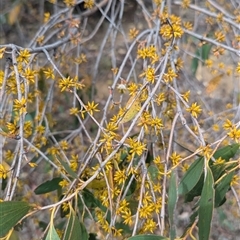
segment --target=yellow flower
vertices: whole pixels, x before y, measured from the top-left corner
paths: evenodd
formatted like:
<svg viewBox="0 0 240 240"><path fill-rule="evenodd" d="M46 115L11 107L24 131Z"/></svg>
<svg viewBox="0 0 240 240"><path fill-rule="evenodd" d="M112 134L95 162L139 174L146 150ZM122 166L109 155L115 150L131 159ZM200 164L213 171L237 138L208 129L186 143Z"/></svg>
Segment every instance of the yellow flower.
<svg viewBox="0 0 240 240"><path fill-rule="evenodd" d="M236 68L236 72L239 73L240 73L240 62L238 62L238 66Z"/></svg>
<svg viewBox="0 0 240 240"><path fill-rule="evenodd" d="M131 39L135 39L139 32L139 30L138 30L134 27L135 28L131 28L129 31L129 38Z"/></svg>
<svg viewBox="0 0 240 240"><path fill-rule="evenodd" d="M182 97L187 103L189 101L190 91L189 89L187 92L182 95Z"/></svg>
<svg viewBox="0 0 240 240"><path fill-rule="evenodd" d="M123 223L127 225L132 226L133 224L133 218L131 212L132 211L128 208L125 208L125 210L122 215L123 220L124 219Z"/></svg>
<svg viewBox="0 0 240 240"><path fill-rule="evenodd" d="M155 69L156 68L148 67L146 71L145 70L144 74L146 77L147 81L153 84L154 84L155 80Z"/></svg>
<svg viewBox="0 0 240 240"><path fill-rule="evenodd" d="M221 31L217 31L213 34L215 34L215 37L217 41L221 42L225 41L225 34Z"/></svg>
<svg viewBox="0 0 240 240"><path fill-rule="evenodd" d="M152 219L147 219L143 226L143 232L149 232L153 233L157 226L156 222Z"/></svg>
<svg viewBox="0 0 240 240"><path fill-rule="evenodd" d="M183 0L181 6L184 10L185 9L188 8L191 2L190 0Z"/></svg>
<svg viewBox="0 0 240 240"><path fill-rule="evenodd" d="M240 139L240 129L238 129L234 126L227 135L232 139L238 143Z"/></svg>
<svg viewBox="0 0 240 240"><path fill-rule="evenodd" d="M175 152L174 151L170 157L171 160L173 165L175 166L176 165L180 162L181 158L181 156Z"/></svg>
<svg viewBox="0 0 240 240"><path fill-rule="evenodd" d="M125 172L125 170L119 170L115 172L114 177L114 181L118 184L124 184L127 178L127 176Z"/></svg>
<svg viewBox="0 0 240 240"><path fill-rule="evenodd" d="M6 47L2 48L0 50L0 59L2 59L4 55Z"/></svg>
<svg viewBox="0 0 240 240"><path fill-rule="evenodd" d="M72 108L68 111L70 111L70 115L77 115L79 113L79 109L77 108Z"/></svg>
<svg viewBox="0 0 240 240"><path fill-rule="evenodd" d="M217 124L213 124L212 127L213 131L218 132L219 130L219 125Z"/></svg>
<svg viewBox="0 0 240 240"><path fill-rule="evenodd" d="M211 156L213 151L212 149L208 144L207 146L201 147L198 149L202 151L201 154L209 160Z"/></svg>
<svg viewBox="0 0 240 240"><path fill-rule="evenodd" d="M28 82L34 83L35 81L34 77L35 78L36 71L29 69L31 68L26 68L24 74L23 72L23 76L28 80Z"/></svg>
<svg viewBox="0 0 240 240"><path fill-rule="evenodd" d="M54 80L55 79L54 70L51 68L46 68L43 72L45 75L47 79L53 79Z"/></svg>
<svg viewBox="0 0 240 240"><path fill-rule="evenodd" d="M20 50L20 52L17 58L18 63L19 62L23 62L27 64L31 55L29 51L26 49L22 50Z"/></svg>
<svg viewBox="0 0 240 240"><path fill-rule="evenodd" d="M156 96L155 101L159 107L166 99L166 97L165 92L162 92L160 93Z"/></svg>
<svg viewBox="0 0 240 240"><path fill-rule="evenodd" d="M86 111L91 115L93 115L94 110L96 112L101 111L97 109L98 104L95 104L93 100L92 102L88 102L88 104L86 106Z"/></svg>
<svg viewBox="0 0 240 240"><path fill-rule="evenodd" d="M6 179L7 177L7 172L3 165L1 163L0 166L0 179L3 178L1 179Z"/></svg>
<svg viewBox="0 0 240 240"><path fill-rule="evenodd" d="M65 3L67 7L71 7L75 5L76 4L76 0L64 0L63 2Z"/></svg>
<svg viewBox="0 0 240 240"><path fill-rule="evenodd" d="M87 9L92 9L94 5L94 0L85 0L84 3L84 8Z"/></svg>
<svg viewBox="0 0 240 240"><path fill-rule="evenodd" d="M50 14L51 13L47 12L45 13L44 14L44 23L46 23L50 18Z"/></svg>
<svg viewBox="0 0 240 240"><path fill-rule="evenodd" d="M220 157L217 159L216 160L213 164L214 165L221 165L225 163L225 160Z"/></svg>
<svg viewBox="0 0 240 240"><path fill-rule="evenodd" d="M154 129L156 130L156 133L160 133L158 132L164 127L162 119L158 117L156 117L152 119L151 126L155 128Z"/></svg>
<svg viewBox="0 0 240 240"><path fill-rule="evenodd" d="M172 68L168 68L168 72L165 74L164 75L164 82L165 80L168 84L168 82L172 82L175 77L176 79L177 75Z"/></svg>
<svg viewBox="0 0 240 240"><path fill-rule="evenodd" d="M80 64L84 62L86 63L87 61L86 55L82 53L82 55L81 53L79 57L74 59L74 62L78 64Z"/></svg>
<svg viewBox="0 0 240 240"><path fill-rule="evenodd" d="M60 91L62 92L66 90L68 90L68 91L73 87L75 86L74 80L72 78L68 77L66 78L60 79L59 84Z"/></svg>
<svg viewBox="0 0 240 240"><path fill-rule="evenodd" d="M19 111L20 111L20 114L25 113L26 113L26 103L27 101L23 96L21 100L15 99L14 102L14 110Z"/></svg>
<svg viewBox="0 0 240 240"><path fill-rule="evenodd" d="M236 175L234 175L231 182L231 186L237 186L238 185L239 187L240 181L240 177Z"/></svg>
<svg viewBox="0 0 240 240"><path fill-rule="evenodd" d="M190 112L193 117L197 118L198 116L202 111L201 107L195 102L196 103L193 103L190 107L186 109L189 113Z"/></svg>
<svg viewBox="0 0 240 240"><path fill-rule="evenodd" d="M229 130L233 128L234 126L234 124L228 119L227 119L224 124L223 127L225 130Z"/></svg>
<svg viewBox="0 0 240 240"><path fill-rule="evenodd" d="M67 150L69 147L68 142L66 140L60 141L59 146L60 144L60 146L63 150Z"/></svg>
<svg viewBox="0 0 240 240"><path fill-rule="evenodd" d="M143 205L140 209L139 214L140 218L146 218L146 219L151 217L152 214L154 210L154 204L151 204L150 203Z"/></svg>
<svg viewBox="0 0 240 240"><path fill-rule="evenodd" d="M63 179L63 180L59 182L59 186L61 186L63 188L69 185L68 181L65 179Z"/></svg>
<svg viewBox="0 0 240 240"><path fill-rule="evenodd" d="M62 205L62 210L65 212L67 212L69 208L69 204L66 202L65 201Z"/></svg>
<svg viewBox="0 0 240 240"><path fill-rule="evenodd" d="M129 153L135 155L133 154L138 154L136 155L141 156L146 149L146 144L139 142L137 140L130 138L128 138L128 142L131 149L130 149Z"/></svg>

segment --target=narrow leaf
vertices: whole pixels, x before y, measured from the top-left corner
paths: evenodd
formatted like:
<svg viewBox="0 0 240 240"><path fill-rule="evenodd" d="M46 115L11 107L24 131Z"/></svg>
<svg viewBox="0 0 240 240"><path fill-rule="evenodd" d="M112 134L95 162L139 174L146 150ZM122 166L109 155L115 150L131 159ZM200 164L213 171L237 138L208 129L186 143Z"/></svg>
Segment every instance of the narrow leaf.
<svg viewBox="0 0 240 240"><path fill-rule="evenodd" d="M74 239L88 240L89 237L87 231L85 227L78 219L70 204L70 216L65 233L63 239L64 240L76 240Z"/></svg>
<svg viewBox="0 0 240 240"><path fill-rule="evenodd" d="M176 238L176 232L174 219L175 219L174 215L176 206L177 198L177 189L176 172L172 170L170 180L168 203L168 209L170 225L170 239L173 240Z"/></svg>
<svg viewBox="0 0 240 240"><path fill-rule="evenodd" d="M59 182L63 180L63 179L59 177L57 178L53 178L52 180L48 181L45 182L40 185L34 190L35 194L43 194L57 190L62 187L60 185L59 187Z"/></svg>
<svg viewBox="0 0 240 240"><path fill-rule="evenodd" d="M125 123L130 121L131 120L136 116L139 111L141 107L141 103L138 97L137 99L135 95L134 95L132 96L131 96L126 104L126 108L128 109L124 115L121 121L121 123Z"/></svg>
<svg viewBox="0 0 240 240"><path fill-rule="evenodd" d="M185 174L179 185L178 190L179 194L181 194L183 195L187 193L193 189L193 188L198 182L200 178L203 171L204 161L203 157L200 157L192 163L190 167Z"/></svg>
<svg viewBox="0 0 240 240"><path fill-rule="evenodd" d="M18 20L22 5L20 1L19 2L19 3L14 6L10 11L9 13L8 20L9 25L11 25L15 24L17 20Z"/></svg>
<svg viewBox="0 0 240 240"><path fill-rule="evenodd" d="M68 164L61 159L61 157L57 158L57 159L61 164L64 169L71 177L75 179L76 178L78 178L77 174L70 168Z"/></svg>
<svg viewBox="0 0 240 240"><path fill-rule="evenodd" d="M27 214L31 207L28 203L19 201L9 201L5 202L0 202L0 237L4 237L9 231L13 227Z"/></svg>
<svg viewBox="0 0 240 240"><path fill-rule="evenodd" d="M216 90L217 86L218 87L221 80L224 75L222 72L220 75L214 77L209 81L207 86L206 88L206 92L207 94L211 94L212 92Z"/></svg>
<svg viewBox="0 0 240 240"><path fill-rule="evenodd" d="M225 195L229 189L230 187L231 182L234 175L234 172L232 172L228 174L221 180L219 184L218 183L215 189L215 207L217 207L221 206L224 200L225 196Z"/></svg>
<svg viewBox="0 0 240 240"><path fill-rule="evenodd" d="M204 240L208 240L209 238L211 226L213 210L214 206L214 191L213 184L214 186L214 181L211 170L207 165L207 174L205 179L203 188L201 196L199 203L199 219L198 223L199 231L199 239Z"/></svg>

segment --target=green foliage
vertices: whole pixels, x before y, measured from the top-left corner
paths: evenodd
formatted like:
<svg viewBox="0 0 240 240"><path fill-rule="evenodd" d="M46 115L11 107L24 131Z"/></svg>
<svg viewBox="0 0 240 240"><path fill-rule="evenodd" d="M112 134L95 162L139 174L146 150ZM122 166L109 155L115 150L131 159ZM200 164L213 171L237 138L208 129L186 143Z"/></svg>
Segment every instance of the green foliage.
<svg viewBox="0 0 240 240"><path fill-rule="evenodd" d="M76 239L88 240L88 234L86 229L84 225L79 221L77 216L73 209L70 206L70 217L67 224L66 230L64 235L63 240Z"/></svg>
<svg viewBox="0 0 240 240"><path fill-rule="evenodd" d="M199 218L198 222L199 232L199 239L205 240L209 239L210 235L211 224L214 205L215 192L214 191L214 182L211 170L207 165L207 169L206 173L203 187L199 203Z"/></svg>
<svg viewBox="0 0 240 240"><path fill-rule="evenodd" d="M59 184L63 179L59 177L57 178L53 178L52 180L48 181L45 182L40 185L34 190L35 194L40 195L38 194L43 194L51 192L62 188L60 186Z"/></svg>
<svg viewBox="0 0 240 240"><path fill-rule="evenodd" d="M4 237L24 216L28 213L31 208L31 207L28 203L19 201L13 201L9 202L0 202L0 237Z"/></svg>
<svg viewBox="0 0 240 240"><path fill-rule="evenodd" d="M50 228L49 228L47 236L46 236L45 240L60 240L59 236L58 235L54 226L55 225L50 225Z"/></svg>
<svg viewBox="0 0 240 240"><path fill-rule="evenodd" d="M191 68L192 72L195 76L198 67L199 65L199 61L203 62L204 65L204 61L208 59L210 54L210 49L211 51L212 44L210 44L206 43L208 44L202 44L202 46L201 47L197 47L196 49L195 56L197 56L192 59Z"/></svg>
<svg viewBox="0 0 240 240"><path fill-rule="evenodd" d="M236 58L239 54L239 12L233 0L227 5L223 0L193 4L188 0L170 2L157 0L137 1L100 1L86 0L77 4L74 0L50 1L34 1L4 1L3 12L0 21L5 20L0 45L0 237L6 240L11 236L26 239L25 233L29 232L28 238L35 238L35 231L41 231L41 240L65 240L128 239L132 240L189 239L211 239L212 221L215 208L228 206L227 209L235 214L239 199L236 186L239 182L239 157L240 123L236 116L239 102L236 84L240 75L240 64ZM189 215L188 227L180 223L186 210ZM199 75L198 82L193 75ZM16 35L21 28L21 36ZM218 9L224 9L221 14ZM182 230L183 236L178 236Z"/></svg>

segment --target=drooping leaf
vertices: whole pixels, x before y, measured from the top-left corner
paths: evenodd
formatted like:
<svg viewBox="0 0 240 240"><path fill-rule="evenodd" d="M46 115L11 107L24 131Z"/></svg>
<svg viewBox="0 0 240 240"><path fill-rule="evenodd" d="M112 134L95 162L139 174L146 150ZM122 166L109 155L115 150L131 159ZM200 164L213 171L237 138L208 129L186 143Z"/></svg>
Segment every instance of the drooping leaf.
<svg viewBox="0 0 240 240"><path fill-rule="evenodd" d="M178 191L180 195L183 194L183 195L191 191L198 182L201 176L203 171L204 161L203 157L201 157L199 158L193 162L183 177L178 187Z"/></svg>
<svg viewBox="0 0 240 240"><path fill-rule="evenodd" d="M67 225L66 230L64 234L63 240L75 240L79 239L84 240L88 240L88 236L89 237L86 229L84 225L78 219L78 218L75 213L70 204L70 217Z"/></svg>
<svg viewBox="0 0 240 240"><path fill-rule="evenodd" d="M159 175L159 170L156 166L152 165L151 164L148 168L148 172L152 181L158 180L157 179Z"/></svg>
<svg viewBox="0 0 240 240"><path fill-rule="evenodd" d="M221 158L227 162L232 158L233 158L239 149L239 144L231 144L233 145L226 146L216 151L213 157L216 161L219 158ZM212 159L209 163L209 165L213 174L214 180L215 181L221 177L225 172L231 170L231 168L237 166L235 165L231 165L223 163L221 164L214 164L214 162Z"/></svg>
<svg viewBox="0 0 240 240"><path fill-rule="evenodd" d="M215 194L214 187L214 181L212 173L208 165L207 167L207 171L206 176L203 187L200 200L199 203L199 218L198 222L199 234L199 239L203 240L207 240L209 239L211 226L214 203Z"/></svg>
<svg viewBox="0 0 240 240"><path fill-rule="evenodd" d="M201 195L204 180L203 167L203 161L202 164L202 168L200 173L200 168L198 165L196 169L195 168L195 161L190 167L187 172L184 176L179 186L179 194L182 194L182 190L183 186L181 184L185 183L187 187L186 181L187 183L193 187L190 192L186 190L183 194L185 194L185 201L188 202L192 201L194 197L199 196ZM214 154L212 158L217 159L221 157L223 159L227 162L236 154L239 148L239 144L231 144L233 145L226 146L217 150ZM213 165L214 161L210 159L209 164L209 165L213 175L215 181L223 174L224 174L227 169L225 164L221 165ZM201 172L201 175L196 185L195 183L196 179L199 175ZM189 171L190 171L192 167L197 171L193 171L191 175ZM184 178L187 174L188 178L184 179ZM198 164L200 163L196 163L196 165ZM192 183L190 182L193 181ZM193 186L194 183L195 185Z"/></svg>
<svg viewBox="0 0 240 240"><path fill-rule="evenodd" d="M139 235L135 236L128 238L128 240L170 240L167 238L162 236L156 235Z"/></svg>
<svg viewBox="0 0 240 240"><path fill-rule="evenodd" d="M60 239L58 235L54 226L54 225L51 224L49 229L48 232L47 236L46 236L45 240L60 240Z"/></svg>
<svg viewBox="0 0 240 240"><path fill-rule="evenodd" d="M18 1L18 3L14 5L12 9L11 9L9 13L8 20L9 25L11 25L15 24L17 20L18 20L22 5L20 1Z"/></svg>
<svg viewBox="0 0 240 240"><path fill-rule="evenodd" d="M185 202L189 202L193 201L194 197L200 196L202 191L204 180L204 175L203 172L199 180L192 190L185 195Z"/></svg>
<svg viewBox="0 0 240 240"><path fill-rule="evenodd" d="M76 178L78 178L77 174L72 170L68 164L61 159L61 157L58 157L57 159L61 164L64 169L71 177L75 179Z"/></svg>
<svg viewBox="0 0 240 240"><path fill-rule="evenodd" d="M174 222L175 217L174 215L177 201L177 197L178 197L177 193L177 189L176 172L174 171L171 172L170 183L168 197L168 211L169 215L170 229L170 239L173 240L176 238L176 233L175 224L175 220Z"/></svg>
<svg viewBox="0 0 240 240"><path fill-rule="evenodd" d="M221 80L224 75L223 73L219 75L214 77L209 81L207 86L206 88L206 92L207 94L211 94L212 92L216 90L217 86L218 87Z"/></svg>
<svg viewBox="0 0 240 240"><path fill-rule="evenodd" d="M196 48L196 52L195 53L196 57L193 58L191 65L191 69L193 74L195 75L198 67L199 59L203 61L206 61L209 57L210 52L212 45L207 43L208 44L204 44L200 47Z"/></svg>
<svg viewBox="0 0 240 240"><path fill-rule="evenodd" d="M41 184L34 190L35 194L40 195L38 194L43 194L48 193L59 189L62 187L58 184L64 179L62 178L59 177L55 178L51 179L53 180L47 181Z"/></svg>
<svg viewBox="0 0 240 240"><path fill-rule="evenodd" d="M139 99L134 95L132 96L131 96L126 104L126 108L128 109L124 115L121 121L121 123L125 123L130 121L131 120L136 116L139 111L141 107L141 103Z"/></svg>
<svg viewBox="0 0 240 240"><path fill-rule="evenodd" d="M0 202L0 237L4 237L19 221L20 220L27 214L31 207L27 202L19 201L9 201L5 202Z"/></svg>
<svg viewBox="0 0 240 240"><path fill-rule="evenodd" d="M209 57L210 52L212 45L213 44L205 43L207 44L203 44L199 49L199 53L198 53L202 60L204 61L208 59Z"/></svg>
<svg viewBox="0 0 240 240"><path fill-rule="evenodd" d="M215 207L218 207L222 205L225 201L225 196L230 187L231 182L234 175L234 174L233 170L232 172L228 173L217 185L215 189Z"/></svg>

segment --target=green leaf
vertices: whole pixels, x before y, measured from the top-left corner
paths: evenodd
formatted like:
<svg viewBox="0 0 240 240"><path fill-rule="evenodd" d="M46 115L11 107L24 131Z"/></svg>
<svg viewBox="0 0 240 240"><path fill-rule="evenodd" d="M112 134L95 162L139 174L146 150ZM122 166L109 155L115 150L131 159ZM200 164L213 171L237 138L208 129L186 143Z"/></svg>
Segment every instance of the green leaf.
<svg viewBox="0 0 240 240"><path fill-rule="evenodd" d="M213 156L216 160L217 159L221 157L221 158L226 160L227 161L228 161L236 154L239 149L240 144L231 144L233 145L226 146L216 151Z"/></svg>
<svg viewBox="0 0 240 240"><path fill-rule="evenodd" d="M65 171L74 179L78 178L77 174L70 168L68 164L61 159L61 157L56 158L58 159L58 160L61 164Z"/></svg>
<svg viewBox="0 0 240 240"><path fill-rule="evenodd" d="M177 193L177 189L176 172L174 171L171 172L170 182L168 198L168 209L170 225L170 239L173 240L176 238L176 232L174 218L175 220L174 214L176 206L177 198L178 197Z"/></svg>
<svg viewBox="0 0 240 240"><path fill-rule="evenodd" d="M159 171L157 167L153 165L150 165L148 168L148 172L152 181L153 181L157 180L159 175Z"/></svg>
<svg viewBox="0 0 240 240"><path fill-rule="evenodd" d="M215 207L217 207L221 206L224 202L225 195L229 189L230 187L231 182L234 175L234 172L230 172L232 173L227 174L217 185L215 189Z"/></svg>
<svg viewBox="0 0 240 240"><path fill-rule="evenodd" d="M4 237L19 221L20 220L27 214L31 207L28 203L20 201L9 201L5 202L0 202L0 237Z"/></svg>
<svg viewBox="0 0 240 240"><path fill-rule="evenodd" d="M78 219L74 211L70 205L70 216L65 233L63 239L64 240L75 240L79 239L84 240L88 240L89 237L87 231L85 227Z"/></svg>
<svg viewBox="0 0 240 240"><path fill-rule="evenodd" d="M60 239L57 233L53 224L51 224L49 229L48 232L47 236L46 236L45 240L60 240Z"/></svg>
<svg viewBox="0 0 240 240"><path fill-rule="evenodd" d="M134 236L127 239L130 240L168 240L170 239L162 236L156 235L136 235L138 236Z"/></svg>
<svg viewBox="0 0 240 240"><path fill-rule="evenodd" d="M198 66L198 60L199 62L198 58L195 57L192 59L191 66L192 73L195 77L196 73Z"/></svg>
<svg viewBox="0 0 240 240"><path fill-rule="evenodd" d="M203 61L207 60L209 57L210 52L212 45L213 44L206 43L208 44L204 44L200 47L201 48L197 50L199 50L199 55Z"/></svg>
<svg viewBox="0 0 240 240"><path fill-rule="evenodd" d="M203 171L204 161L203 157L200 157L192 163L190 167L185 174L180 183L178 189L178 191L181 196L181 194L183 195L191 191L198 182L201 176Z"/></svg>
<svg viewBox="0 0 240 240"><path fill-rule="evenodd" d="M201 196L199 203L199 219L198 223L199 231L199 239L204 240L208 240L209 238L211 226L213 210L214 206L214 181L212 173L208 165L207 168L207 172L206 179L205 179Z"/></svg>
<svg viewBox="0 0 240 240"><path fill-rule="evenodd" d="M63 178L58 177L56 178L51 179L53 180L47 181L38 186L34 191L35 194L40 195L38 194L43 194L57 190L61 188L61 185L60 187L59 182L63 180Z"/></svg>
<svg viewBox="0 0 240 240"><path fill-rule="evenodd" d="M191 69L193 74L195 75L197 70L198 66L199 59L203 61L206 61L209 57L210 52L212 45L210 44L203 44L200 48L198 47L195 53L196 57L193 58L191 65Z"/></svg>

